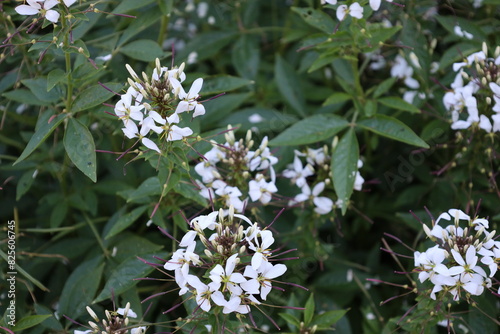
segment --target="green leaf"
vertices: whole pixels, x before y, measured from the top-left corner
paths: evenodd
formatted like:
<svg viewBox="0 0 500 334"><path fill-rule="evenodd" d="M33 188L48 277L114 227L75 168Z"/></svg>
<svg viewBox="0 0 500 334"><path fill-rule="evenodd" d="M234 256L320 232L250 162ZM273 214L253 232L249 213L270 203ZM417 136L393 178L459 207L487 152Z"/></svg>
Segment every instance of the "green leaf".
<svg viewBox="0 0 500 334"><path fill-rule="evenodd" d="M336 24L331 17L322 10L318 10L311 8L303 8L293 7L291 9L298 14L303 18L305 22L312 26L329 34L334 32Z"/></svg>
<svg viewBox="0 0 500 334"><path fill-rule="evenodd" d="M306 115L305 108L305 100L302 88L300 85L301 80L291 65L286 62L280 55L277 55L274 68L276 84L286 103L292 107L298 114L304 117Z"/></svg>
<svg viewBox="0 0 500 334"><path fill-rule="evenodd" d="M376 98L380 97L382 95L388 91L394 84L397 80L397 78L396 77L392 77L386 80L385 80L376 86L376 88L374 92L373 93L373 97Z"/></svg>
<svg viewBox="0 0 500 334"><path fill-rule="evenodd" d="M76 318L80 315L85 312L85 307L90 305L98 290L104 266L101 256L96 258L83 262L74 270L66 281L61 295L65 297L60 299L59 309L59 313L69 315L73 318Z"/></svg>
<svg viewBox="0 0 500 334"><path fill-rule="evenodd" d="M199 192L195 187L193 184L185 182L186 181L179 181L174 187L174 191L179 194L180 194L186 198L194 201L202 206L206 206L207 204L207 200L199 194Z"/></svg>
<svg viewBox="0 0 500 334"><path fill-rule="evenodd" d="M364 114L368 117L370 117L376 114L377 112L377 102L373 100L370 99L366 101L363 107Z"/></svg>
<svg viewBox="0 0 500 334"><path fill-rule="evenodd" d="M146 29L157 23L163 15L161 10L154 6L142 13L134 19L130 19L130 21L127 27L124 31L119 40L117 44L117 48L121 46L130 40L130 39L139 34ZM135 0L130 1L139 6L144 6L144 2Z"/></svg>
<svg viewBox="0 0 500 334"><path fill-rule="evenodd" d="M89 87L80 93L78 95L73 102L72 107L72 112L79 112L93 107L105 102L115 95L114 93L110 91L98 84ZM114 92L118 92L123 86L122 84L110 83L102 84L107 87Z"/></svg>
<svg viewBox="0 0 500 334"><path fill-rule="evenodd" d="M158 43L152 40L143 39L141 40L136 40L124 46L120 47L119 51L124 54L131 58L147 62L153 61L157 58L161 58L163 56L163 52L162 48L158 44Z"/></svg>
<svg viewBox="0 0 500 334"><path fill-rule="evenodd" d="M139 1L135 0L122 0L118 5L112 12L114 14L123 14L128 12L134 9L140 8L149 4L153 2L155 0L143 0Z"/></svg>
<svg viewBox="0 0 500 334"><path fill-rule="evenodd" d="M141 199L145 197L152 196L159 196L163 190L158 177L150 177L143 182L138 188L128 195L127 202L128 203L132 202L137 199Z"/></svg>
<svg viewBox="0 0 500 334"><path fill-rule="evenodd" d="M342 103L353 99L353 97L349 94L342 92L336 92L327 98L327 99L323 104L323 106L326 106L334 104Z"/></svg>
<svg viewBox="0 0 500 334"><path fill-rule="evenodd" d="M16 332L33 327L39 324L49 318L52 317L52 313L47 315L32 315L24 317L18 321L14 327L12 327L12 331Z"/></svg>
<svg viewBox="0 0 500 334"><path fill-rule="evenodd" d="M230 91L249 85L254 84L254 81L242 78L226 75L222 75L218 76L207 77L204 81L203 87L200 94L207 95L213 95Z"/></svg>
<svg viewBox="0 0 500 334"><path fill-rule="evenodd" d="M345 214L351 194L352 194L354 185L355 177L357 170L357 163L359 159L359 147L355 132L352 127L341 139L335 148L332 155L331 164L334 188L338 197L342 202L342 214Z"/></svg>
<svg viewBox="0 0 500 334"><path fill-rule="evenodd" d="M293 316L293 315L286 313L279 313L278 315L282 318L288 323L289 323L298 328L300 328L300 320Z"/></svg>
<svg viewBox="0 0 500 334"><path fill-rule="evenodd" d="M92 303L97 303L110 298L114 294L115 296L119 295L134 286L140 281L136 278L144 277L151 273L154 269L153 267L146 264L134 257L122 262L118 267L113 270L111 275L101 292ZM169 253L163 252L143 256L146 260L155 261L149 258L154 255L161 258L167 257Z"/></svg>
<svg viewBox="0 0 500 334"><path fill-rule="evenodd" d="M120 217L118 219L106 235L104 239L108 239L113 236L117 234L125 229L135 222L147 209L150 205L143 205Z"/></svg>
<svg viewBox="0 0 500 334"><path fill-rule="evenodd" d="M31 187L34 181L34 170L31 170L24 173L19 180L16 189L16 201L20 201L19 200Z"/></svg>
<svg viewBox="0 0 500 334"><path fill-rule="evenodd" d="M60 90L55 90L48 93L47 88L48 83L46 78L36 78L34 79L26 79L21 81L24 85L30 89L30 90L40 101L53 103L59 101L62 95ZM26 103L30 104L30 101L26 101Z"/></svg>
<svg viewBox="0 0 500 334"><path fill-rule="evenodd" d="M225 31L212 31L204 33L197 34L190 42L186 44L185 48L179 52L176 58L181 61L186 60L189 54L193 52L197 52L197 58L198 62L213 56L223 48L233 41L236 36L240 36L236 31L232 30L227 30Z"/></svg>
<svg viewBox="0 0 500 334"><path fill-rule="evenodd" d="M357 123L357 125L363 128L371 131L379 135L383 136L406 143L412 145L425 148L429 148L429 145L415 134L410 128L403 123L397 119L389 116L383 115L377 115L372 118L362 120Z"/></svg>
<svg viewBox="0 0 500 334"><path fill-rule="evenodd" d="M230 115L220 122L220 127L227 127L227 124L239 124L238 131L247 131L254 127L258 127L260 132L264 133L270 131L280 131L289 126L297 122L297 117L293 115L281 113L275 110L271 109L255 107L256 108L246 108L230 114Z"/></svg>
<svg viewBox="0 0 500 334"><path fill-rule="evenodd" d="M257 73L259 68L260 58L259 40L253 36L245 34L242 34L240 38L236 42L233 47L231 54L232 60L233 65L237 72L240 76L249 79L255 79Z"/></svg>
<svg viewBox="0 0 500 334"><path fill-rule="evenodd" d="M47 86L46 91L48 92L52 90L58 83L66 77L66 74L62 69L58 68L56 69L55 69L50 72L49 73L47 77Z"/></svg>
<svg viewBox="0 0 500 334"><path fill-rule="evenodd" d="M344 119L335 115L325 115L321 114L319 115L315 115L300 121L291 126L269 142L269 145L273 146L286 145L299 145L315 143L330 138L348 126L349 123Z"/></svg>
<svg viewBox="0 0 500 334"><path fill-rule="evenodd" d="M38 127L19 158L15 161L13 165L15 165L27 158L33 151L43 143L59 124L63 121L67 114L60 114L53 118L52 119L53 114L48 112L41 114L38 124L40 126Z"/></svg>
<svg viewBox="0 0 500 334"><path fill-rule="evenodd" d="M337 322L346 314L348 310L331 310L333 311L328 311L316 316L313 320L311 325L313 326L316 325L322 328L329 327Z"/></svg>
<svg viewBox="0 0 500 334"><path fill-rule="evenodd" d="M96 156L94 140L88 128L75 118L70 118L68 122L64 138L64 146L67 154L76 167L94 182L96 182Z"/></svg>
<svg viewBox="0 0 500 334"><path fill-rule="evenodd" d="M173 1L175 0L157 0L158 4L159 7L163 15L168 16L171 14L173 6Z"/></svg>
<svg viewBox="0 0 500 334"><path fill-rule="evenodd" d="M306 303L304 313L304 323L306 327L310 327L309 325L311 322L314 315L315 310L315 306L314 295L315 294L311 293Z"/></svg>
<svg viewBox="0 0 500 334"><path fill-rule="evenodd" d="M379 98L378 101L381 104L394 109L411 112L412 113L420 113L420 110L416 107L402 99L398 97L386 97L382 98Z"/></svg>

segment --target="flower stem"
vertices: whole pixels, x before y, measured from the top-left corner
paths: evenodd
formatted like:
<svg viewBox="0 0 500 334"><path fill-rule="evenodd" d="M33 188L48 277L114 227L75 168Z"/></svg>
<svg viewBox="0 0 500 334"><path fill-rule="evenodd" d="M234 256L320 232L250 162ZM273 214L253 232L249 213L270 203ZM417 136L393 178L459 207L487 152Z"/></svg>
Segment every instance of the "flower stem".
<svg viewBox="0 0 500 334"><path fill-rule="evenodd" d="M73 91L73 85L71 65L71 56L69 52L65 52L65 64L66 68L67 86L67 95L65 103L66 107L66 112L70 112L72 103ZM67 26L67 21L63 18L61 21L63 33L64 33L63 44L66 49L70 46L69 35L69 31L64 31Z"/></svg>

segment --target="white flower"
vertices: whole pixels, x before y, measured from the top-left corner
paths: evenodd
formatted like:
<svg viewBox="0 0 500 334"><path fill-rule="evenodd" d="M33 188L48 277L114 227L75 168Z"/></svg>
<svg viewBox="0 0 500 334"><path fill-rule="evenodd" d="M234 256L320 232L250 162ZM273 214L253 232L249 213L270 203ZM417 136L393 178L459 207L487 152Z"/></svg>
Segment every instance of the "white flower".
<svg viewBox="0 0 500 334"><path fill-rule="evenodd" d="M178 113L194 110L193 117L196 117L205 114L205 109L203 105L196 100L199 98L199 91L201 90L203 83L203 79L198 77L193 83L188 93L185 92L179 81L175 79L171 79L172 84L174 93L179 95L178 96L181 100L178 105L175 112Z"/></svg>
<svg viewBox="0 0 500 334"><path fill-rule="evenodd" d="M256 113L250 115L248 119L250 123L254 123L253 124L262 122L265 119L262 116Z"/></svg>
<svg viewBox="0 0 500 334"><path fill-rule="evenodd" d="M184 138L193 134L193 130L188 127L181 128L175 125L171 125L167 137L167 141L174 141L181 140Z"/></svg>
<svg viewBox="0 0 500 334"><path fill-rule="evenodd" d="M130 330L130 334L144 334L146 331L146 326L141 326L139 327L133 328Z"/></svg>
<svg viewBox="0 0 500 334"><path fill-rule="evenodd" d="M465 37L467 39L472 39L473 37L474 36L470 33L464 30L458 25L457 24L454 28L454 32L457 36L461 37Z"/></svg>
<svg viewBox="0 0 500 334"><path fill-rule="evenodd" d="M302 162L296 155L294 159L293 165L289 165L288 168L294 168L292 169L287 169L283 171L283 175L285 178L289 178L299 187L303 187L306 183L306 177L310 176L314 174L314 170L312 166L308 164L304 167L302 167Z"/></svg>
<svg viewBox="0 0 500 334"><path fill-rule="evenodd" d="M60 15L57 11L50 9L58 4L58 0L49 0L43 1L27 0L28 5L20 5L15 8L16 12L22 15L35 15L40 13L48 20L56 24L59 19Z"/></svg>
<svg viewBox="0 0 500 334"><path fill-rule="evenodd" d="M348 7L346 6L348 5L341 5L337 8L336 13L336 15L339 21L343 21L349 13L350 17L354 17L360 20L363 16L363 7L360 6L359 3L355 2Z"/></svg>
<svg viewBox="0 0 500 334"><path fill-rule="evenodd" d="M157 145L151 140L145 137L149 131L149 128L145 127L141 127L141 131L139 132L137 125L133 122L128 122L125 126L125 128L122 128L123 133L130 139L138 137L141 141L143 145L150 149L157 151L158 153L162 153L161 152Z"/></svg>
<svg viewBox="0 0 500 334"><path fill-rule="evenodd" d="M219 285L223 285L223 293L226 288L232 293L237 294L242 293L239 284L245 282L246 280L242 274L233 272L238 261L237 254L234 254L226 260L225 270L219 263L210 271L210 279L214 282Z"/></svg>
<svg viewBox="0 0 500 334"><path fill-rule="evenodd" d="M248 248L255 252L251 260L251 265L253 269L258 271L262 264L267 262L267 257L271 254L269 248L274 242L274 238L271 231L267 230L259 231L257 235L253 240L253 242L249 244ZM258 241L260 236L260 242Z"/></svg>
<svg viewBox="0 0 500 334"><path fill-rule="evenodd" d="M274 193L278 190L276 186L273 182L266 182L262 176L259 181L251 180L249 183L249 195L253 202L260 200L261 203L266 204L270 202L272 198L272 193ZM263 174L258 174L257 178Z"/></svg>
<svg viewBox="0 0 500 334"><path fill-rule="evenodd" d="M295 196L294 200L291 202L292 206L294 202L303 202L307 200L312 200L315 206L314 211L320 214L326 214L330 212L333 208L333 202L330 198L326 197L320 197L319 194L324 190L325 186L325 182L320 182L313 187L312 192L310 188L306 183L302 188L302 193Z"/></svg>
<svg viewBox="0 0 500 334"><path fill-rule="evenodd" d="M129 308L127 312L127 317L136 318L137 318L137 314L131 309ZM119 308L115 311L119 314L123 316L124 316L124 310L125 312L126 308Z"/></svg>
<svg viewBox="0 0 500 334"><path fill-rule="evenodd" d="M188 275L187 281L189 285L193 286L196 291L196 301L200 308L206 312L209 312L211 308L210 300L212 296L212 293L218 289L220 285L214 282L207 284L202 283L198 277L193 275Z"/></svg>
<svg viewBox="0 0 500 334"><path fill-rule="evenodd" d="M371 8L375 11L379 9L381 4L381 0L370 0L369 3Z"/></svg>
<svg viewBox="0 0 500 334"><path fill-rule="evenodd" d="M247 277L252 279L247 282L240 285L244 290L249 292L258 290L258 287L260 287L260 295L262 300L266 300L267 296L272 289L271 281L276 278L282 275L286 272L287 268L284 264L278 264L273 266L270 262L265 262L262 266L258 272L251 266L246 267L243 275Z"/></svg>
<svg viewBox="0 0 500 334"><path fill-rule="evenodd" d="M321 4L323 4L323 5L327 3L331 5L333 5L337 4L337 0L321 0Z"/></svg>

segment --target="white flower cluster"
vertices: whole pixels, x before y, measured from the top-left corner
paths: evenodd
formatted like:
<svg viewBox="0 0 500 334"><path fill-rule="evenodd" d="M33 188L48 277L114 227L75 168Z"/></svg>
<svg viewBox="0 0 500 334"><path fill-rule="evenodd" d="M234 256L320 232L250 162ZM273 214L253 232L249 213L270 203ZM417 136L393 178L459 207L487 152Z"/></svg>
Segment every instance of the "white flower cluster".
<svg viewBox="0 0 500 334"><path fill-rule="evenodd" d="M359 19L363 18L363 8L358 2L354 2L349 5L343 4L339 5L336 10L336 14L338 21L342 21L349 15L352 17ZM373 11L377 11L380 7L382 0L369 0L369 4ZM322 4L326 4L327 3L331 5L336 5L338 0L321 0ZM393 2L393 0L385 0L388 2Z"/></svg>
<svg viewBox="0 0 500 334"><path fill-rule="evenodd" d="M471 218L459 209L451 209L440 215L431 230L428 226L423 225L424 230L430 239L437 244L423 252L414 252L415 270L418 274L419 279L422 283L428 280L434 285L429 296L436 301L436 294L442 291L441 298L448 292L453 296L453 300L458 301L464 292L467 300L470 295L478 296L482 294L486 288L492 288L492 278L497 271L500 254L500 242L493 239L496 231L488 232L489 222L483 218ZM445 227L439 225L441 220L449 221L453 218L455 222ZM460 221L466 221L468 225L464 228L460 227Z"/></svg>
<svg viewBox="0 0 500 334"><path fill-rule="evenodd" d="M500 132L500 47L497 47L494 58L487 58L487 48L483 45L483 50L472 54L462 61L453 64L453 70L457 73L453 83L451 85L451 90L446 93L443 98L443 102L447 110L451 112L452 123L451 128L455 130L461 130L474 127L478 127L488 133ZM465 119L461 119L460 114L467 114ZM493 108L489 105L494 101Z"/></svg>
<svg viewBox="0 0 500 334"><path fill-rule="evenodd" d="M98 334L126 334L127 332L130 334L144 334L146 331L146 326L139 326L132 328L129 323L129 318L137 318L137 314L130 308L130 303L127 303L125 308L118 308L117 310L112 312L105 310L106 319L102 319L102 322L94 311L88 306L86 308L88 312L94 321L89 321L90 329L82 331L80 330L74 330L74 334L91 334L89 333ZM130 327L130 331L126 330Z"/></svg>
<svg viewBox="0 0 500 334"><path fill-rule="evenodd" d="M327 185L331 184L330 177L330 162L331 158L328 154L327 147L316 149L307 148L306 154L296 150L293 163L288 165L282 175L286 178L291 179L292 183L301 188L301 193L297 195L289 202L289 207L306 201L311 200L315 207L314 210L317 213L322 215L327 214L332 211L335 205L342 205L338 200L335 204L331 198L323 196L319 196L323 191ZM354 189L360 191L364 182L364 179L357 170L355 177ZM307 178L316 174L313 185L308 184ZM300 157L306 157L306 162L305 167ZM358 170L363 164L361 160L358 160Z"/></svg>
<svg viewBox="0 0 500 334"><path fill-rule="evenodd" d="M242 213L250 199L253 203L259 201L263 204L268 204L272 199L272 194L278 190L275 184L275 172L273 166L278 160L267 147L268 140L265 136L257 150L251 150L254 143L252 139L252 132L249 130L245 139L236 140L230 125L225 135L226 143L222 145L212 142L213 148L203 155L203 160L195 166L195 171L203 180L197 182L201 189L200 194L211 201L215 201L220 197L225 207L233 206L236 212Z"/></svg>
<svg viewBox="0 0 500 334"><path fill-rule="evenodd" d="M52 8L59 4L59 3L63 2L66 7L69 7L77 1L75 0L27 0L27 5L23 4L16 7L15 10L18 14L25 15L36 15L40 14L48 20L54 23L58 22L60 15L60 13Z"/></svg>
<svg viewBox="0 0 500 334"><path fill-rule="evenodd" d="M414 73L414 67L420 69L421 67L418 59L414 52L410 52L409 56L411 64L400 54L396 55L391 71L391 77L394 77L403 80L404 84L409 88L403 95L403 99L407 102L411 104L418 93L421 98L425 97L424 93L419 93L418 90L420 87L420 83L413 77Z"/></svg>
<svg viewBox="0 0 500 334"><path fill-rule="evenodd" d="M127 91L116 104L114 109L115 113L123 122L122 132L129 138L138 138L144 146L161 153L159 146L163 137L166 142L181 140L194 133L190 127L180 127L176 125L180 122L182 113L193 111L192 118L205 114L205 108L198 100L203 83L203 78L198 78L193 83L187 94L181 84L187 76L183 73L184 63L178 68L170 69L161 66L157 58L155 68L150 79L143 71L141 79L127 63L126 67L133 79L128 79L130 86ZM152 132L157 134L156 142L147 137Z"/></svg>
<svg viewBox="0 0 500 334"><path fill-rule="evenodd" d="M230 207L228 216L224 217L222 210L194 218L190 223L191 228L183 237L180 242L180 247L164 265L165 270L174 271L176 284L180 287L179 296L190 292L202 311L209 312L213 304L221 307L224 314L235 313L246 314L251 311L250 305L258 305L262 303L255 297L260 296L260 300L265 300L272 288L272 281L286 272L287 268L284 264L272 264L269 260L272 254L270 248L274 241L273 232L267 229L260 229L257 223L253 224L246 216L234 213L234 208ZM201 243L204 250L199 253L207 255L204 259L197 253L197 238ZM248 225L246 228L235 220ZM194 269L197 274L192 274Z"/></svg>

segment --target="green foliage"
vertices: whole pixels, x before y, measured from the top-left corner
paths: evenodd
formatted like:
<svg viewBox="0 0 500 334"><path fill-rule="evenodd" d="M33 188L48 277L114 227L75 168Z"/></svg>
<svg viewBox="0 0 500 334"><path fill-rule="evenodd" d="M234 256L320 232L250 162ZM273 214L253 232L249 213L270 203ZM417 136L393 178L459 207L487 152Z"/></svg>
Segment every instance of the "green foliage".
<svg viewBox="0 0 500 334"><path fill-rule="evenodd" d="M14 11L20 2L3 2L0 11L0 22L5 32L0 55L0 220L16 222L16 327L8 326L5 310L0 326L25 333L71 332L77 327L62 315L84 324L91 320L85 308L90 305L100 316L129 302L139 317L133 324L147 323L149 332L173 332L215 333L223 327L236 333L246 324L248 333L266 331L300 333L337 331L343 333L443 332L442 322L452 318L455 332L494 333L498 328L497 297L489 292L460 302L430 300L428 286L417 281L411 249L423 251L427 241L419 223L409 211L430 227L432 218L423 210L427 208L435 217L450 208L460 208L472 216L489 217L491 231L500 222L498 177L499 131L485 132L476 120L467 130L451 130L452 118L467 119L466 106L453 113L443 102L443 95L453 92L454 64L487 46L491 72L498 69L498 17L500 2L463 0L444 4L431 1L405 2L403 7L383 0L379 10L372 10L368 1L358 2L364 9L361 20L348 14L342 22L335 16L338 8L355 2L339 0L334 6L310 0L270 1L93 0L76 2L68 8L62 2L53 8L62 14L56 26L40 14L25 16ZM197 164L210 163L204 157L214 144L219 148L225 145L228 125L235 129L236 142L251 130L253 147L278 159L271 174L262 169L231 171L238 182L252 172L276 179L277 190L268 204L245 197L246 214L264 227L270 224L276 238L272 251L284 244L295 250L284 263L289 268L281 281L307 287L310 292L278 282L262 305L252 305L252 315L223 314L221 306L214 306L212 314L201 312L193 297L180 296L173 272L163 269L163 264L171 257L191 219L218 209L221 202L203 195ZM130 86L126 63L150 83L156 59L171 71L185 62L186 80L182 84L187 93L194 80L203 77L203 87L177 125L194 131L180 141L167 141L164 135L145 137L158 140L160 153L148 148L141 133L129 140L123 133L127 116L116 117L115 105ZM480 77L486 68L465 68L470 77L478 79L478 114L491 116L497 103ZM294 156L300 159L303 174L311 167L315 172L304 179L310 192L295 183L301 176L283 177L294 168ZM7 226L0 240L0 256L8 263ZM163 101L155 100L148 107L156 111L163 102L172 103L175 93L168 89ZM200 103L207 109L204 115L194 118L192 109ZM318 213L318 201L330 206L327 215ZM1 291L8 291L7 274L2 274ZM473 35L471 39L456 34L457 27ZM366 278L375 278L395 285L375 284ZM405 74L396 70L403 60L407 63ZM365 179L361 191L355 189L361 175ZM384 233L397 237L381 244ZM410 259L388 256L381 248ZM163 111L162 117L173 115L173 110Z"/></svg>

